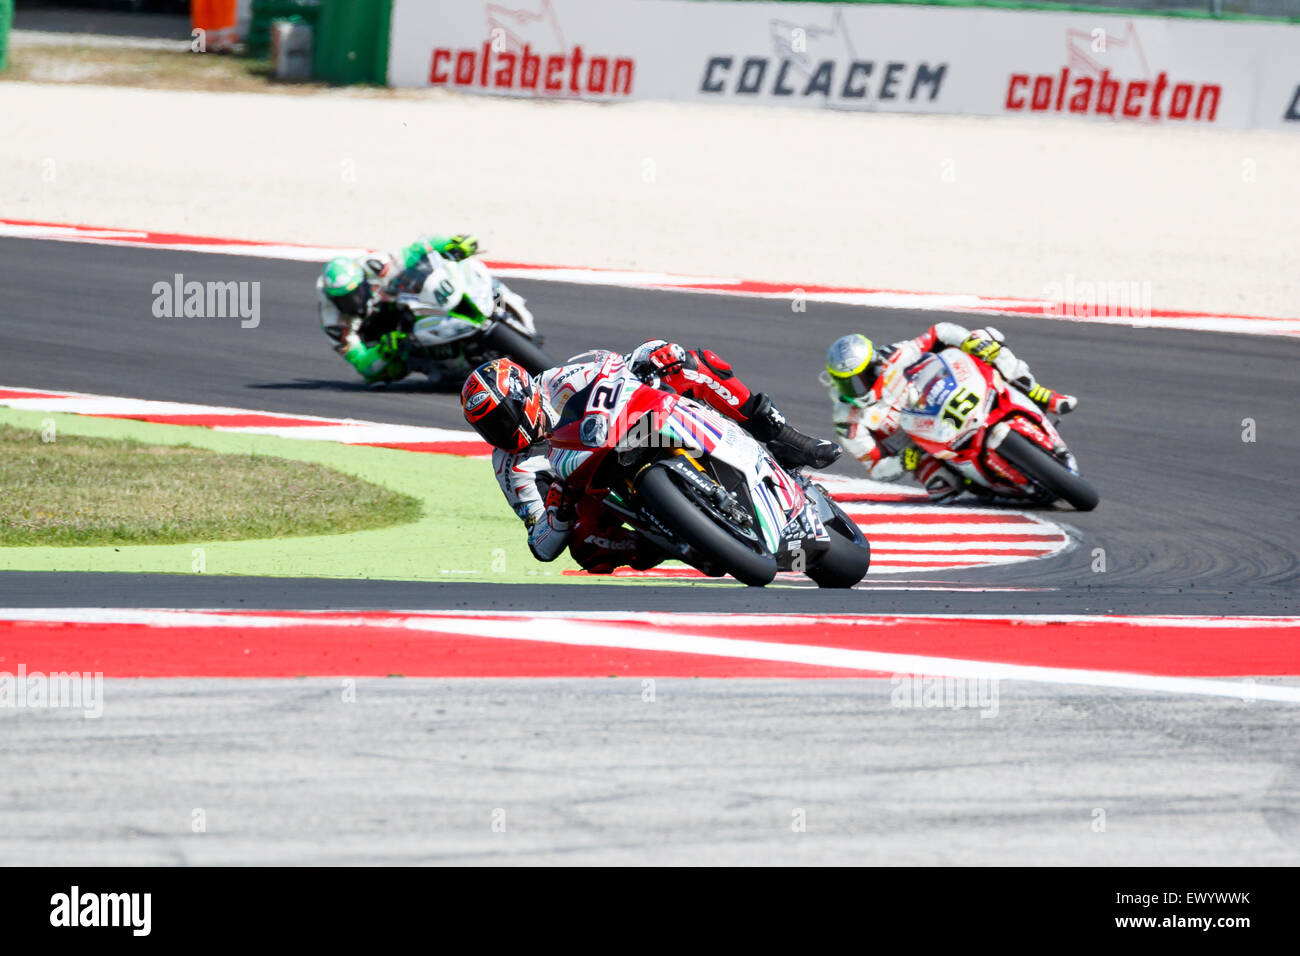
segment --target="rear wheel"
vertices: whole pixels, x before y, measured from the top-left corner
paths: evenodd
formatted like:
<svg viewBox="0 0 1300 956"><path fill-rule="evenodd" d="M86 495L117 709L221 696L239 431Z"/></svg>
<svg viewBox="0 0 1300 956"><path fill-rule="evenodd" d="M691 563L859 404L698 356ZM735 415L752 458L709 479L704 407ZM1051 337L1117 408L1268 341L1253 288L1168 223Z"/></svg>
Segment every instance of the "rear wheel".
<svg viewBox="0 0 1300 956"><path fill-rule="evenodd" d="M638 487L640 495L651 511L698 553L709 573L716 574L723 569L739 581L749 586L764 586L773 580L777 571L776 559L772 555L754 551L720 525L677 484L667 467L652 465L642 472Z"/></svg>
<svg viewBox="0 0 1300 956"><path fill-rule="evenodd" d="M1051 494L1065 501L1081 512L1093 510L1099 502L1099 495L1086 481L1074 473L1039 445L1015 431L1009 431L996 451L1025 475Z"/></svg>
<svg viewBox="0 0 1300 956"><path fill-rule="evenodd" d="M555 366L555 362L535 343L518 331L501 321L495 321L485 336L486 344L493 350L499 352L523 366L530 374L535 375Z"/></svg>

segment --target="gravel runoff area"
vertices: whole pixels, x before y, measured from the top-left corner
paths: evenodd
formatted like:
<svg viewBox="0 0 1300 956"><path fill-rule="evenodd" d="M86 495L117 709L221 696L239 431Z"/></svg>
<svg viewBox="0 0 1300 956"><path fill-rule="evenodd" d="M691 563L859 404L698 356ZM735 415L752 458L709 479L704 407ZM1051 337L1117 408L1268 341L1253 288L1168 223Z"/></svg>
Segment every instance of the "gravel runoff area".
<svg viewBox="0 0 1300 956"><path fill-rule="evenodd" d="M401 863L683 863L1296 865L1300 860L1294 742L1300 708L1238 700L1003 684L980 691L978 708L900 708L891 679L783 681L621 680L170 680L104 681L98 719L65 709L0 713L0 863L40 860L44 864Z"/></svg>
<svg viewBox="0 0 1300 956"><path fill-rule="evenodd" d="M481 235L490 257L519 261L617 267L879 288L1043 297L1053 283L1149 281L1156 308L1292 316L1300 312L1300 235L1295 228L1300 202L1300 137L1283 133L1140 126L1071 120L931 117L652 103L607 105L516 101L429 91L327 91L287 96L8 82L0 85L0 217L311 243L395 245L422 231L471 229Z"/></svg>

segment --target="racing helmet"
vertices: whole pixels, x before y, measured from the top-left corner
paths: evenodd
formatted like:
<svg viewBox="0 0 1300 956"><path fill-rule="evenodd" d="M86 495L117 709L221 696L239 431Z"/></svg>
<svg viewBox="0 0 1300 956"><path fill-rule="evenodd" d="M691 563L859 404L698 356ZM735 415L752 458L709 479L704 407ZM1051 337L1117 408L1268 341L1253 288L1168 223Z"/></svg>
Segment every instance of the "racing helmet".
<svg viewBox="0 0 1300 956"><path fill-rule="evenodd" d="M509 359L501 358L482 364L466 380L461 393L462 408L466 420L491 446L510 452L520 451L550 434L551 422L540 385L521 365Z"/></svg>
<svg viewBox="0 0 1300 956"><path fill-rule="evenodd" d="M321 277L321 286L328 299L345 315L360 316L365 314L370 298L370 286L364 269L355 259L341 255L329 261L324 268Z"/></svg>
<svg viewBox="0 0 1300 956"><path fill-rule="evenodd" d="M883 361L870 339L861 334L851 334L837 339L828 350L826 370L831 384L835 386L841 396L847 399L855 399L865 397L881 374Z"/></svg>

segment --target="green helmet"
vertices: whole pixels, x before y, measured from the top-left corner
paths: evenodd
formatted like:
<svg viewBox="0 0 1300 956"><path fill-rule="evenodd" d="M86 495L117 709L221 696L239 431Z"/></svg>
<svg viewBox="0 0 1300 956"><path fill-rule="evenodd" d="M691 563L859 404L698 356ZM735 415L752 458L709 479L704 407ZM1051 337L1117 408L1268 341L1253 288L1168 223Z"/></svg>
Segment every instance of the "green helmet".
<svg viewBox="0 0 1300 956"><path fill-rule="evenodd" d="M322 273L322 287L324 292L341 312L350 315L364 315L370 298L370 290L366 275L360 264L350 257L342 256L329 260Z"/></svg>
<svg viewBox="0 0 1300 956"><path fill-rule="evenodd" d="M852 334L839 338L830 346L827 359L827 368L831 381L837 388L842 396L849 399L865 396L879 376L880 360L871 340L860 334Z"/></svg>

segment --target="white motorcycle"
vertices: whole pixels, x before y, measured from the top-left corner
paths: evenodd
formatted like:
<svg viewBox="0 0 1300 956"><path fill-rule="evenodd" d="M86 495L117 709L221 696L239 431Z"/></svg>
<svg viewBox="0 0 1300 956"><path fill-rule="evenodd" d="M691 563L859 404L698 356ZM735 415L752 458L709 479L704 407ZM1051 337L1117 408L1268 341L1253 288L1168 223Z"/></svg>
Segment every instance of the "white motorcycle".
<svg viewBox="0 0 1300 956"><path fill-rule="evenodd" d="M561 418L550 439L552 464L569 489L597 502L617 520L635 528L664 553L688 563L710 577L728 574L748 585L766 586L780 570L803 572L821 587L851 587L862 579L870 565L870 546L859 528L824 490L799 471L786 472L766 448L733 422L696 401L649 386L633 374L619 354L599 351L571 359L568 364L591 363L592 371L573 380L574 393L562 404Z"/></svg>
<svg viewBox="0 0 1300 956"><path fill-rule="evenodd" d="M432 255L397 277L394 296L376 304L365 321L363 337L371 339L395 329L408 333L409 351L406 357L409 369L426 374L433 382L457 384L482 363L500 357L513 359L534 375L556 364L541 348L542 339L523 297L511 290L474 257L458 261Z"/></svg>

